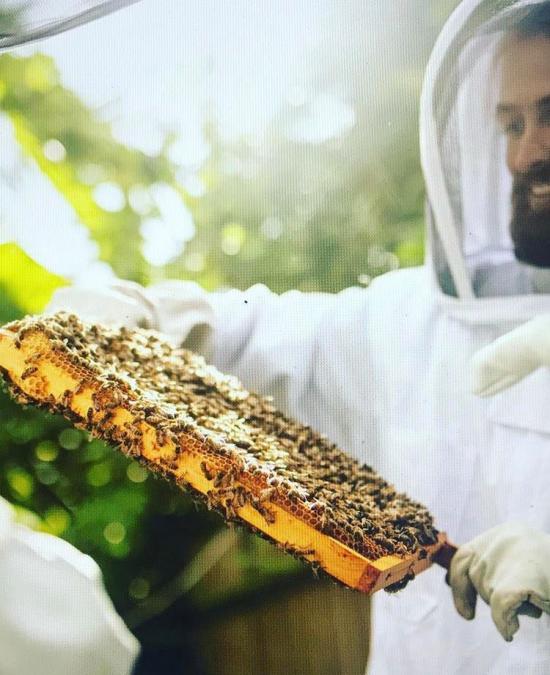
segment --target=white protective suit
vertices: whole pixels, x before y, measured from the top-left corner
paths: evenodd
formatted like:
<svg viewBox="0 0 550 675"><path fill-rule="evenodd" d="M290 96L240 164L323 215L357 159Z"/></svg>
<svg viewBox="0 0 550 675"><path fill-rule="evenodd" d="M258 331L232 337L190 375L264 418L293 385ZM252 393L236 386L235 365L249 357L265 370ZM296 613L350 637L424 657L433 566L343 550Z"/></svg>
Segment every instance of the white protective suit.
<svg viewBox="0 0 550 675"><path fill-rule="evenodd" d="M104 588L100 570L94 561L63 540L48 534L37 532L15 522L13 508L0 497L0 674L5 675L130 675L140 646L116 612Z"/></svg>
<svg viewBox="0 0 550 675"><path fill-rule="evenodd" d="M504 140L497 132L493 114L499 77L494 58L502 30L534 2L465 0L452 15L437 42L427 70L421 105L421 150L428 197L429 247L425 266L397 271L378 278L367 288L352 287L337 294L288 292L278 296L259 284L246 291L207 293L191 282L168 282L146 289L124 282L103 290L69 288L58 291L48 309L72 309L85 318L153 327L203 352L221 370L237 375L249 389L274 396L277 406L320 431L430 509L438 525L459 545L502 523L517 519L539 531L550 532L550 373L541 370L488 401L470 393L469 362L475 352L515 326L550 309L550 295L541 292L536 271L516 262L508 232L511 181L504 162ZM505 644L492 622L489 607L479 602L476 619L468 623L456 613L443 570L433 567L397 595L375 595L369 672L373 675L415 674L550 674L550 617L524 618L514 642Z"/></svg>

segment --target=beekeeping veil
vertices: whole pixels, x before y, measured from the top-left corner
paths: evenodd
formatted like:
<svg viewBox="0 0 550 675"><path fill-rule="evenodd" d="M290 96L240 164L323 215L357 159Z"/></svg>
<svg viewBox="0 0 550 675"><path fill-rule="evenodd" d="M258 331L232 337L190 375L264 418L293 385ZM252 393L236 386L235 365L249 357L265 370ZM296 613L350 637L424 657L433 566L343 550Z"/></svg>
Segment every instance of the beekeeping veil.
<svg viewBox="0 0 550 675"><path fill-rule="evenodd" d="M427 191L427 212L429 227L429 256L440 298L450 308L470 320L522 317L526 318L540 311L549 311L550 285L544 290L544 277L550 280L550 272L517 261L510 233L512 177L506 165L506 138L499 128L496 115L500 84L499 50L505 37L510 35L547 2L532 0L464 0L450 17L435 46L426 73L421 103L420 133L422 162Z"/></svg>
<svg viewBox="0 0 550 675"><path fill-rule="evenodd" d="M60 33L88 22L134 3L139 0L12 0L1 4L0 9L0 51Z"/></svg>

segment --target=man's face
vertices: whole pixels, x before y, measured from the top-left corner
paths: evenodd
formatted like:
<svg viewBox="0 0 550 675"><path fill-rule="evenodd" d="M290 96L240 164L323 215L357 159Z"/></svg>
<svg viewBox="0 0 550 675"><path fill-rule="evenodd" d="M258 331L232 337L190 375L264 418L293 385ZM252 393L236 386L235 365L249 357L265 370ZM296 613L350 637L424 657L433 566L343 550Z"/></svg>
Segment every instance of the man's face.
<svg viewBox="0 0 550 675"><path fill-rule="evenodd" d="M511 236L514 242L516 257L524 262L543 267L550 267L550 38L539 36L532 38L508 38L501 52L502 81L497 113L500 125L507 137L507 165L513 177Z"/></svg>

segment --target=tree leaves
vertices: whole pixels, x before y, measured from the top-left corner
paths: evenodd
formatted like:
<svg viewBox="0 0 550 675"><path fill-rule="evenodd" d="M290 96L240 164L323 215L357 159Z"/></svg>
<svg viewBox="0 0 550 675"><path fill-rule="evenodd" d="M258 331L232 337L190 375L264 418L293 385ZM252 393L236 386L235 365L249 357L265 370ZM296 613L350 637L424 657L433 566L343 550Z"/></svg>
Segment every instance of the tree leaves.
<svg viewBox="0 0 550 675"><path fill-rule="evenodd" d="M14 315L32 314L41 312L55 289L67 283L63 278L48 271L31 258L14 243L0 244L0 289L3 293L4 297L0 303L0 322L16 318Z"/></svg>

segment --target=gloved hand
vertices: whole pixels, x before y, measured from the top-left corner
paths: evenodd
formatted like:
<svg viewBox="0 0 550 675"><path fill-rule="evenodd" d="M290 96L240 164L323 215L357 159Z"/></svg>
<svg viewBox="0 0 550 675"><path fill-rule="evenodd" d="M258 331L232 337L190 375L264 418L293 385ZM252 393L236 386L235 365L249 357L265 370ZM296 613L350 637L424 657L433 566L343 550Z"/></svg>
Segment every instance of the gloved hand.
<svg viewBox="0 0 550 675"><path fill-rule="evenodd" d="M522 379L541 366L550 366L550 315L541 315L502 336L476 353L472 360L471 386L473 393L482 396L491 396L511 386Z"/></svg>
<svg viewBox="0 0 550 675"><path fill-rule="evenodd" d="M45 310L47 314L62 310L71 312L79 316L84 321L100 323L106 325L123 325L129 328L141 327L157 330L177 346L183 345L195 351L204 352L209 332L215 321L215 313L212 304L212 296L195 282L170 280L146 288L134 282L117 279L108 286L91 288L74 286L62 287L56 291Z"/></svg>
<svg viewBox="0 0 550 675"><path fill-rule="evenodd" d="M550 614L550 535L517 523L510 522L491 529L459 548L452 560L448 579L452 589L454 602L457 610L467 620L474 619L477 595L490 605L493 621L505 640L510 642L519 628L518 613L539 618L543 612Z"/></svg>
<svg viewBox="0 0 550 675"><path fill-rule="evenodd" d="M129 328L142 327L155 327L155 308L143 287L134 282L118 280L109 286L93 288L73 286L65 286L60 288L55 292L46 309L45 313L51 313L61 310L72 312L76 314L85 321L96 322L106 325L123 325Z"/></svg>

